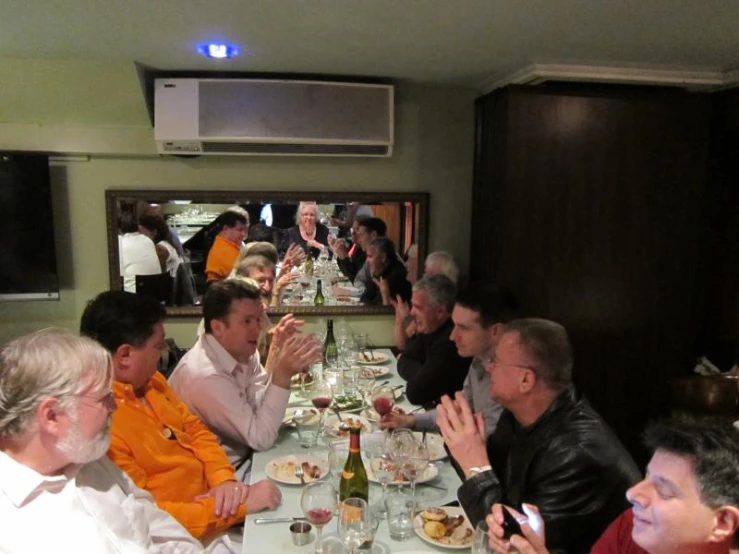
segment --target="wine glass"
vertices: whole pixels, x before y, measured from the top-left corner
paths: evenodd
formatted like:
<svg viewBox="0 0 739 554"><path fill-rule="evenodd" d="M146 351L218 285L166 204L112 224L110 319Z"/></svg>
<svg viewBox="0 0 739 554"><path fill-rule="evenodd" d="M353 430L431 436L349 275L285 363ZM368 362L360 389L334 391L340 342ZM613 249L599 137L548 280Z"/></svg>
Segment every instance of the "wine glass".
<svg viewBox="0 0 739 554"><path fill-rule="evenodd" d="M335 487L331 483L325 482L314 482L307 485L303 490L301 497L301 506L304 516L317 528L317 534L315 550L316 554L322 554L322 547L321 540L322 528L332 519L338 503L338 494Z"/></svg>
<svg viewBox="0 0 739 554"><path fill-rule="evenodd" d="M388 447L388 441L374 443L368 450L368 454L370 459L370 466L375 479L382 485L382 496L380 501L372 508L373 512L377 517L381 518L385 517L387 511L385 502L387 486L390 482L394 481L397 471L397 466L394 461L390 450Z"/></svg>
<svg viewBox="0 0 739 554"><path fill-rule="evenodd" d="M404 462L406 452L410 449L410 445L415 441L415 439L411 430L406 428L395 428L386 441L386 447L389 457L396 467L396 475L401 464Z"/></svg>
<svg viewBox="0 0 739 554"><path fill-rule="evenodd" d="M359 548L367 543L372 541L374 536L374 525L375 521L366 501L360 498L348 498L341 504L339 512L339 534L344 544L349 550L350 554L356 554Z"/></svg>
<svg viewBox="0 0 739 554"><path fill-rule="evenodd" d="M371 394L371 401L374 409L380 417L384 416L391 413L395 400L393 388L387 385L382 385L372 389Z"/></svg>
<svg viewBox="0 0 739 554"><path fill-rule="evenodd" d="M411 489L411 495L415 497L415 484L419 476L423 475L429 465L429 456L428 449L425 443L414 439L401 447L401 452L399 462L399 467L403 475L407 478L410 483Z"/></svg>
<svg viewBox="0 0 739 554"><path fill-rule="evenodd" d="M313 404L320 412L320 427L323 428L326 410L331 404L333 400L333 392L332 388L328 382L322 379L320 382L314 382L313 388L311 392L311 400Z"/></svg>
<svg viewBox="0 0 739 554"><path fill-rule="evenodd" d="M363 404L368 405L370 404L368 399L371 392L375 385L375 375L373 370L368 367L361 367L357 369L357 384L362 396Z"/></svg>

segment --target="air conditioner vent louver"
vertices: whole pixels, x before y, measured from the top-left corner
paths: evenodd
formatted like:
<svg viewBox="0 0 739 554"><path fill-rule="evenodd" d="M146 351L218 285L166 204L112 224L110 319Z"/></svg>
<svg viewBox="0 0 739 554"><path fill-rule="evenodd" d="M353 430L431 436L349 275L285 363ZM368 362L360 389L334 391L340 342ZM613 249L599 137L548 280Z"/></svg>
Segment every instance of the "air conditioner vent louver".
<svg viewBox="0 0 739 554"><path fill-rule="evenodd" d="M389 156L392 152L394 128L394 90L392 85L301 81L198 79L158 79L155 83L155 137L159 152L168 154L217 155L304 155L370 156Z"/></svg>

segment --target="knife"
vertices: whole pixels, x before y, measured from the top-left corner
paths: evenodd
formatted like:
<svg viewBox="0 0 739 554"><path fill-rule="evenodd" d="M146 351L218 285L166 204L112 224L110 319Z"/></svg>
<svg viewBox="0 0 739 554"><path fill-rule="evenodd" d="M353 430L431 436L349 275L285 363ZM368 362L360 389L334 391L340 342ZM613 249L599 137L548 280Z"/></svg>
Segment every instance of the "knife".
<svg viewBox="0 0 739 554"><path fill-rule="evenodd" d="M254 522L255 524L272 523L280 523L300 521L307 521L307 518L303 517L258 517L260 518L255 518Z"/></svg>

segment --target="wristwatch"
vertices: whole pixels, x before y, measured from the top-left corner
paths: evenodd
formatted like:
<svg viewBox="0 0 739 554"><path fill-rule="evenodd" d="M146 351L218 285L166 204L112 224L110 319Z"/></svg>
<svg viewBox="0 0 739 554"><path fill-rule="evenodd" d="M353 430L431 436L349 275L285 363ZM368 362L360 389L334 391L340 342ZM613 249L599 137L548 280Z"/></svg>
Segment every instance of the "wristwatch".
<svg viewBox="0 0 739 554"><path fill-rule="evenodd" d="M491 465L487 465L483 466L475 466L468 469L467 474L467 479L470 479L481 473L488 471L492 471Z"/></svg>

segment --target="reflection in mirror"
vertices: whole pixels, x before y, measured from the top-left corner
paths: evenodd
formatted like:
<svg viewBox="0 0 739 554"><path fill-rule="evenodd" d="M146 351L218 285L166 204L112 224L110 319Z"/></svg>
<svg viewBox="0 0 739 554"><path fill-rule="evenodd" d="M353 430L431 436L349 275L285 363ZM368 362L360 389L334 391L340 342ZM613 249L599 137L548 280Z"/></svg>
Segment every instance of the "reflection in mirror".
<svg viewBox="0 0 739 554"><path fill-rule="evenodd" d="M111 287L155 296L167 305L170 315L195 316L200 314L200 303L209 283L228 277L241 261L240 274L254 278L260 284L272 313L384 313L393 310L386 304L397 294L407 298L410 285L418 276L417 259L426 255L428 195L424 193L401 194L397 193L252 192L147 190L143 191L107 190L106 197Z"/></svg>

